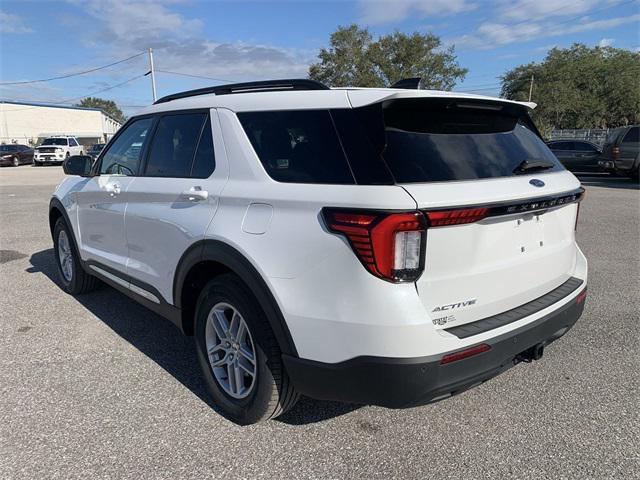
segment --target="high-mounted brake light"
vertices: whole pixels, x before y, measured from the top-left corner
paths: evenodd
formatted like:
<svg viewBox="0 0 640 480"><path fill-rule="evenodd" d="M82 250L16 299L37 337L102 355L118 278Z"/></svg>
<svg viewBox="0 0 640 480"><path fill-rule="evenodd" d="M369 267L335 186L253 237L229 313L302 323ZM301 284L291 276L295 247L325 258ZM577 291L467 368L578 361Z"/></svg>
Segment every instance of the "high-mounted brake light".
<svg viewBox="0 0 640 480"><path fill-rule="evenodd" d="M489 208L482 207L480 208L467 208L442 211L433 211L427 212L430 227L446 226L472 223L484 219L489 213Z"/></svg>
<svg viewBox="0 0 640 480"><path fill-rule="evenodd" d="M360 211L325 208L323 214L326 224L331 231L342 234L348 239L352 248L366 269L378 277L394 282L406 282L415 281L423 271L426 223L424 216L419 212L405 212L399 213L372 211Z"/></svg>

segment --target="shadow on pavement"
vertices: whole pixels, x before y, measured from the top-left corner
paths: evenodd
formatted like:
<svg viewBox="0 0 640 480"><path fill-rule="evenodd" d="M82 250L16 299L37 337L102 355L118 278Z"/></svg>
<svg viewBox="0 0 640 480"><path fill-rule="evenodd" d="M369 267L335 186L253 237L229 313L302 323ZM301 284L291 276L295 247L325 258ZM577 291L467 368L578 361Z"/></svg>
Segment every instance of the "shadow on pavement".
<svg viewBox="0 0 640 480"><path fill-rule="evenodd" d="M200 372L193 339L184 335L169 321L145 308L114 289L102 284L97 290L74 298L111 329L156 363L212 408L216 408L209 396ZM318 422L346 414L361 406L341 403L318 401L302 397L295 407L277 420L286 424L299 425ZM57 271L52 248L32 254L30 259L31 267L27 269L27 273L42 273L58 286Z"/></svg>
<svg viewBox="0 0 640 480"><path fill-rule="evenodd" d="M636 180L625 177L620 177L607 174L584 174L576 173L576 175L584 186L589 186L610 188L640 190L640 183Z"/></svg>

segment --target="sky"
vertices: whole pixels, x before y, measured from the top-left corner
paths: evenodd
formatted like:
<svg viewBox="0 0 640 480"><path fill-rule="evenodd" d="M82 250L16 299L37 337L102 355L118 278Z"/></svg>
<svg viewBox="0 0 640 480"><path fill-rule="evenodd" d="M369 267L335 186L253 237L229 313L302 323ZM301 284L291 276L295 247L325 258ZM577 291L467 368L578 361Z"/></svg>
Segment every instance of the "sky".
<svg viewBox="0 0 640 480"><path fill-rule="evenodd" d="M330 34L338 27L354 23L368 27L374 36L387 34L394 31L432 33L440 37L445 45L454 45L459 64L469 70L467 77L453 89L492 95L499 95L499 76L517 65L543 60L548 50L554 47L567 47L576 42L594 46L610 46L640 51L640 0L392 0L252 2L234 1L160 0L116 0L20 1L3 0L0 4L0 99L71 104L86 96L98 96L116 101L128 115L152 102L148 55L142 54L113 66L83 75L45 82L5 85L9 82L23 82L67 75L120 61L153 48L158 97L178 91L229 82L273 78L306 77L309 64L316 62L319 49L328 46Z"/></svg>

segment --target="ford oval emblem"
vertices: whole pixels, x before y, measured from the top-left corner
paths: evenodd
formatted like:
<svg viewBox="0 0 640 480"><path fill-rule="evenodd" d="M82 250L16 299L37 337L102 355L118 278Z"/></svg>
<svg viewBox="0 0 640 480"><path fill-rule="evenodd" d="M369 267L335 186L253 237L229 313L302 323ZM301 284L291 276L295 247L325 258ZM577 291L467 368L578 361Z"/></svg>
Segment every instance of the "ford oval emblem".
<svg viewBox="0 0 640 480"><path fill-rule="evenodd" d="M542 180L536 179L532 179L528 182L532 185L536 187L541 187L545 186L545 184Z"/></svg>

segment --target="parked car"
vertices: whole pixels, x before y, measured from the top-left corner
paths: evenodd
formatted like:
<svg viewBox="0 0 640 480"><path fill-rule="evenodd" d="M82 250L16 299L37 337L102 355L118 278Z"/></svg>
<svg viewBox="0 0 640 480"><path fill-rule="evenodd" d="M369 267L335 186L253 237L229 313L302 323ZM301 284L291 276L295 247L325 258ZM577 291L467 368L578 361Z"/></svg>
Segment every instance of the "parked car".
<svg viewBox="0 0 640 480"><path fill-rule="evenodd" d="M36 147L34 155L34 166L49 164L62 164L64 160L73 155L83 155L83 147L79 143L75 137L69 136L54 136L44 140L40 146Z"/></svg>
<svg viewBox="0 0 640 480"><path fill-rule="evenodd" d="M98 278L175 323L184 333L195 336L197 354L208 390L222 414L243 425L274 417L291 408L301 394L320 399L372 404L398 408L434 402L479 384L518 363L541 359L544 349L570 329L582 313L586 296L587 262L574 239L582 188L545 145L529 116L530 104L481 96L423 90L379 89L330 89L312 80L286 80L227 85L169 95L128 120L95 163L89 156L72 157L64 163L66 177L53 194L48 215L62 289L74 295L90 291Z"/></svg>
<svg viewBox="0 0 640 480"><path fill-rule="evenodd" d="M610 133L605 142L599 163L602 168L620 175L628 176L637 179L640 177L640 126L634 125L615 129Z"/></svg>
<svg viewBox="0 0 640 480"><path fill-rule="evenodd" d="M100 144L94 144L88 149L87 154L88 155L92 157L94 159L96 159L104 148L106 144L102 143L98 143Z"/></svg>
<svg viewBox="0 0 640 480"><path fill-rule="evenodd" d="M604 170L599 164L599 158L602 152L598 146L590 142L582 140L557 140L548 142L547 145L555 155L568 170L575 172L599 172Z"/></svg>
<svg viewBox="0 0 640 480"><path fill-rule="evenodd" d="M29 146L18 144L7 144L5 145L0 145L0 166L18 166L22 164L28 164L33 163L34 150Z"/></svg>

